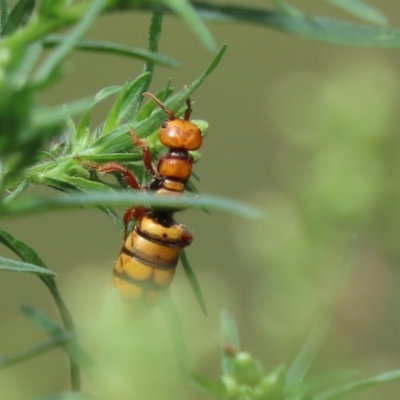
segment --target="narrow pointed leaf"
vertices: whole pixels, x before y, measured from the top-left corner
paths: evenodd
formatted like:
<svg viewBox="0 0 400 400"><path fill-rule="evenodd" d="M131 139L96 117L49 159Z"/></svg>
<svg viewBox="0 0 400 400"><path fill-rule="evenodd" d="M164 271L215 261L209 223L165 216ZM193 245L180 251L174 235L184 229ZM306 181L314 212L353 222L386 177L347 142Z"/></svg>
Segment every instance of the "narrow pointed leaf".
<svg viewBox="0 0 400 400"><path fill-rule="evenodd" d="M286 1L284 0L272 0L272 1L276 6L278 10L282 13L293 17L298 16L302 16L303 14L302 12L291 5Z"/></svg>
<svg viewBox="0 0 400 400"><path fill-rule="evenodd" d="M115 211L115 210L110 207L106 206L99 206L99 209L106 213L109 216L119 232L122 233L124 230L124 224L121 219Z"/></svg>
<svg viewBox="0 0 400 400"><path fill-rule="evenodd" d="M208 315L207 310L206 304L202 293L200 285L194 272L190 265L189 261L186 254L185 250L182 250L180 254L180 259L188 279L195 294L197 300L202 310L206 317Z"/></svg>
<svg viewBox="0 0 400 400"><path fill-rule="evenodd" d="M205 394L215 399L224 399L228 398L227 395L227 391L222 381L215 381L208 378L204 376L197 374L192 374L192 376L201 391L202 390Z"/></svg>
<svg viewBox="0 0 400 400"><path fill-rule="evenodd" d="M94 97L90 105L87 109L82 117L81 121L80 121L76 130L76 136L75 141L78 146L80 145L84 148L86 143L90 142L89 134L90 134L89 128L90 118L91 112L96 105L105 99L112 95L116 94L120 92L123 86L110 86L112 87L107 87L99 91Z"/></svg>
<svg viewBox="0 0 400 400"><path fill-rule="evenodd" d="M153 12L149 29L148 50L154 52L158 52L159 45L159 41L161 36L163 16L163 12L158 12ZM143 91L147 91L149 87L153 77L155 64L152 60L147 60L147 61L144 67L144 71L149 73L146 84Z"/></svg>
<svg viewBox="0 0 400 400"><path fill-rule="evenodd" d="M41 83L47 82L54 73L55 70L59 68L61 64L72 51L79 41L86 33L102 11L107 3L107 0L93 0L90 4L86 13L70 34L66 36L66 40L55 49L42 64L34 78L35 81Z"/></svg>
<svg viewBox="0 0 400 400"><path fill-rule="evenodd" d="M84 99L76 100L64 105L52 107L38 107L34 110L33 114L32 123L33 128L39 130L43 128L64 123L71 115L78 114L86 110L91 103L92 99L90 98L86 98ZM45 133L42 134L45 136Z"/></svg>
<svg viewBox="0 0 400 400"><path fill-rule="evenodd" d="M58 178L48 177L44 176L43 178L42 176L40 183L47 186L57 189L64 192L68 192L77 189L75 185L61 178L57 177Z"/></svg>
<svg viewBox="0 0 400 400"><path fill-rule="evenodd" d="M80 177L68 176L58 178L48 177L42 177L41 183L58 189L62 191L68 192L72 190L93 191L100 191L113 192L113 190L108 186L100 182L91 181Z"/></svg>
<svg viewBox="0 0 400 400"><path fill-rule="evenodd" d="M8 18L9 14L9 0L0 0L0 32L2 32Z"/></svg>
<svg viewBox="0 0 400 400"><path fill-rule="evenodd" d="M45 17L56 17L57 12L59 12L63 6L67 4L69 0L42 0L42 3L39 9L39 15Z"/></svg>
<svg viewBox="0 0 400 400"><path fill-rule="evenodd" d="M368 388L400 380L400 370L394 370L388 372L377 375L370 378L365 379L352 383L337 387L316 395L311 398L313 400L331 400L339 398L344 395L347 394L360 391Z"/></svg>
<svg viewBox="0 0 400 400"><path fill-rule="evenodd" d="M14 82L27 82L42 52L42 46L40 42L36 42L38 43L33 43L25 47L23 52L21 55L21 59L16 67L13 68L11 76Z"/></svg>
<svg viewBox="0 0 400 400"><path fill-rule="evenodd" d="M21 258L25 263L32 264L48 271L49 271L50 275L39 275L39 277L46 285L50 291L55 301L63 320L64 326L68 329L74 329L74 324L72 318L68 309L58 291L54 278L54 273L50 271L46 265L36 252L33 249L23 242L17 239L4 230L0 230L0 242Z"/></svg>
<svg viewBox="0 0 400 400"><path fill-rule="evenodd" d="M194 81L186 88L174 96L172 96L166 103L167 107L168 107L175 111L179 108L180 105L184 103L189 96L195 91L209 74L211 74L218 65L222 58L226 49L226 45L223 45L221 49L211 63L207 69ZM161 110L160 114L161 116L162 112Z"/></svg>
<svg viewBox="0 0 400 400"><path fill-rule="evenodd" d="M153 63L164 67L175 68L179 67L182 64L168 56L151 51L143 49L124 46L117 43L113 43L104 41L86 40L80 40L75 47L76 50L83 50L101 53L114 54L120 56L125 56ZM62 35L48 35L43 41L44 46L51 48L58 45L67 39Z"/></svg>
<svg viewBox="0 0 400 400"><path fill-rule="evenodd" d="M54 394L42 397L35 398L35 400L95 400L98 398L94 395L92 395L75 392L63 392L65 393Z"/></svg>
<svg viewBox="0 0 400 400"><path fill-rule="evenodd" d="M8 35L12 33L27 23L34 9L35 5L35 0L19 0L10 13L2 31L2 35ZM4 7L2 6L2 12Z"/></svg>
<svg viewBox="0 0 400 400"><path fill-rule="evenodd" d="M162 0L161 2L176 12L189 26L193 31L200 39L203 43L210 51L214 52L218 51L214 40L210 32L196 11L192 6L189 1L185 0Z"/></svg>
<svg viewBox="0 0 400 400"><path fill-rule="evenodd" d="M97 192L62 194L50 198L32 197L21 198L16 200L10 204L4 205L0 208L0 216L22 215L58 209L75 208L83 206L92 207L96 207L99 205L122 206L128 206L133 204L140 205L147 207L157 207L164 208L171 207L172 209L194 207L198 208L205 207L211 210L217 210L239 215L243 217L252 218L259 218L263 215L259 210L242 202L217 196L207 195L198 196L187 194L179 196L161 196L148 192L143 192L133 191L129 193L125 192L101 193Z"/></svg>
<svg viewBox="0 0 400 400"><path fill-rule="evenodd" d="M62 334L64 331L58 324L48 317L48 316L38 309L32 307L26 306L21 306L21 310L25 316L27 316L31 321L35 323L36 326L40 328L46 332L51 336Z"/></svg>
<svg viewBox="0 0 400 400"><path fill-rule="evenodd" d="M221 320L220 325L221 323L222 343L229 343L233 345L236 351L240 351L240 338L238 328L235 320L231 314L225 310L221 310Z"/></svg>
<svg viewBox="0 0 400 400"><path fill-rule="evenodd" d="M305 377L312 365L320 349L324 339L326 335L328 324L326 323L321 323L310 335L307 339L302 348L290 367L288 369L286 379L286 383L288 388L293 385L297 384L303 381Z"/></svg>
<svg viewBox="0 0 400 400"><path fill-rule="evenodd" d="M240 351L240 338L236 322L230 313L222 309L220 321L221 329L221 338L222 358L221 356L222 370L223 374L226 375L233 376L235 373L234 357L236 353Z"/></svg>
<svg viewBox="0 0 400 400"><path fill-rule="evenodd" d="M77 335L75 331L73 332L65 332L60 335L55 336L50 340L30 348L20 353L14 355L8 356L0 356L0 369L4 368L23 362L41 355L47 352L68 342L75 340Z"/></svg>
<svg viewBox="0 0 400 400"><path fill-rule="evenodd" d="M14 260L2 257L0 257L0 270L6 270L20 272L26 272L33 273L39 275L51 275L55 276L56 274L49 270L39 266L24 262Z"/></svg>
<svg viewBox="0 0 400 400"><path fill-rule="evenodd" d="M83 393L71 392L62 392L64 393L50 394L52 395L43 396L33 399L36 400L96 400L96 396L84 394Z"/></svg>
<svg viewBox="0 0 400 400"><path fill-rule="evenodd" d="M349 242L343 254L342 258L338 264L335 271L335 275L332 280L332 284L328 307L328 315L319 324L309 336L296 358L288 370L286 382L287 382L287 387L298 384L303 381L305 377L312 365L319 351L328 330L333 309L332 304L335 304L337 299L343 291L347 279L354 255L356 243L355 236Z"/></svg>
<svg viewBox="0 0 400 400"><path fill-rule="evenodd" d="M30 182L28 178L24 178L18 186L4 199L4 203L6 204L13 201L15 199L21 194L22 194L29 185Z"/></svg>
<svg viewBox="0 0 400 400"><path fill-rule="evenodd" d="M142 94L147 84L149 73L145 73L140 75L133 81L126 83L120 92L108 115L103 128L103 133L106 134L116 128L123 120L128 119L128 115L131 114L130 120L132 120L135 112L142 99Z"/></svg>
<svg viewBox="0 0 400 400"><path fill-rule="evenodd" d="M325 0L330 3L340 8L354 16L362 20L375 24L382 26L386 26L388 23L387 19L382 13L372 6L369 5L360 0Z"/></svg>
<svg viewBox="0 0 400 400"><path fill-rule="evenodd" d="M54 321L43 312L41 310L28 306L22 306L21 309L24 315L28 317L36 326L48 333L51 337L56 337L65 333L64 329L62 328ZM80 346L76 340L71 342L67 342L63 347L66 351L70 357L72 361L79 365L89 367L92 363L91 358L85 350Z"/></svg>
<svg viewBox="0 0 400 400"><path fill-rule="evenodd" d="M334 44L339 44L364 47L381 48L400 48L400 29L378 28L365 25L360 25L324 17L304 15L304 17L287 15L268 9L221 5L198 1L191 2L200 15L205 19L223 22L238 22L255 23L270 28L275 29L301 37Z"/></svg>
<svg viewBox="0 0 400 400"><path fill-rule="evenodd" d="M23 260L30 263L40 267L47 269L45 264L34 250L28 246L23 242L17 239L7 232L3 230L0 230L0 243L1 243L11 250L16 254Z"/></svg>

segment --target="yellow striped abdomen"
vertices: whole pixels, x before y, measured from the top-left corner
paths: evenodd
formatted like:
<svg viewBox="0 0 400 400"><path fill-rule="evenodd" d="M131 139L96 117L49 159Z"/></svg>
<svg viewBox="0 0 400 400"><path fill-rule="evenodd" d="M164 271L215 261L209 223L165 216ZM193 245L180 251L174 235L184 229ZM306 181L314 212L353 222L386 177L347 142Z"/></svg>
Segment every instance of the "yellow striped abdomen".
<svg viewBox="0 0 400 400"><path fill-rule="evenodd" d="M162 224L150 214L144 216L138 220L135 228L128 236L114 267L112 284L118 291L122 300L133 312L137 309L147 309L158 302L164 291L170 284L173 278L181 249L183 246L187 245L185 236L187 232L183 227L171 219L166 224Z"/></svg>

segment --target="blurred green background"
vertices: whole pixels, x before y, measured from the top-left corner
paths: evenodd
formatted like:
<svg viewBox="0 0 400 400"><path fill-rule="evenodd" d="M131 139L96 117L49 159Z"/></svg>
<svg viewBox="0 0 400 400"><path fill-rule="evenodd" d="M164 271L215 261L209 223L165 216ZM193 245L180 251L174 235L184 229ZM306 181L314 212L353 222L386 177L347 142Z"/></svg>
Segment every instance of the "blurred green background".
<svg viewBox="0 0 400 400"><path fill-rule="evenodd" d="M170 288L182 321L192 369L219 378L219 318L221 309L227 309L237 320L242 340L242 348L261 360L267 372L281 362L290 363L314 326L326 315L332 314L332 325L311 374L316 376L338 370L360 370L366 376L400 367L400 194L399 79L400 51L367 49L330 45L301 39L253 25L208 24L218 44L227 43L228 49L219 66L194 94L193 118L207 120L211 126L194 171L201 177L199 191L246 201L261 208L266 213L262 220L249 220L218 213L209 215L190 209L176 216L195 237L187 253L201 285L209 310L207 319L202 313L181 268ZM3 221L2 227L31 246L59 276L58 284L79 325L84 325L100 314L109 288L111 271L121 245L121 237L107 216L99 211L83 209ZM45 339L46 335L35 329L18 310L20 304L30 304L56 316L55 307L44 285L33 275L2 272L0 283L0 354L11 354ZM118 57L76 52L70 61L71 73L40 100L48 105L57 104L94 93L105 86L121 84L142 72L142 63ZM68 362L60 349L21 365L2 371L0 375L0 399L31 398L68 387ZM180 89L199 75L213 58L180 19L166 16L159 51L181 61L182 69L157 68L151 91L162 89L171 76L174 88ZM102 17L91 31L89 37L145 48L150 15L126 13ZM353 395L352 399L399 399L400 386L399 382ZM193 391L157 391L151 387L135 398L164 399L207 398ZM321 1L291 2L312 13L350 19ZM400 4L384 0L372 2L388 16L391 26L400 26ZM357 239L348 275L336 275L353 237ZM111 103L106 102L97 107L93 127L101 121ZM49 194L53 189L32 188L31 193ZM248 0L245 5L268 6L268 2ZM160 340L168 349L169 341L164 332ZM2 248L0 254L12 258L12 253ZM158 309L151 318L162 318Z"/></svg>

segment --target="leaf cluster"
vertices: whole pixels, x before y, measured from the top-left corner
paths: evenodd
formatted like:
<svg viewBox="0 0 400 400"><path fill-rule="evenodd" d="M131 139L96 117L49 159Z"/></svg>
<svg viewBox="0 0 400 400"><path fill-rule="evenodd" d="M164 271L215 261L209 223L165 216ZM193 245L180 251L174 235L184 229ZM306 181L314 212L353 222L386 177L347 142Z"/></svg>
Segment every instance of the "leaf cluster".
<svg viewBox="0 0 400 400"><path fill-rule="evenodd" d="M240 339L238 329L234 318L226 311L221 312L221 344L222 350L221 355L222 375L220 379L216 381L198 374L193 374L193 378L200 389L216 400L334 400L344 395L375 386L395 381L400 379L400 370L394 370L364 379L354 380L359 374L353 371L338 372L325 376L305 379L323 342L327 327L326 323L321 323L311 334L289 368L283 364L276 367L273 371L266 373L260 361L254 359L252 355L240 350Z"/></svg>

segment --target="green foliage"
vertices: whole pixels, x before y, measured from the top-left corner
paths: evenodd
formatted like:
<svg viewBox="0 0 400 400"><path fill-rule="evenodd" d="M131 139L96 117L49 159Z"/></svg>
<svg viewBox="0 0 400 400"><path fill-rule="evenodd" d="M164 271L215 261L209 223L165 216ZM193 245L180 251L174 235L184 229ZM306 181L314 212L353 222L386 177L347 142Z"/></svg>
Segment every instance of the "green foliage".
<svg viewBox="0 0 400 400"><path fill-rule="evenodd" d="M77 160L101 162L123 162L138 176L144 175L139 149L134 149L127 133L131 127L141 138L145 138L155 158L164 150L157 138L157 128L165 115L153 102L143 103L142 95L150 86L155 66L178 67L179 63L168 56L157 53L164 12L173 13L182 18L208 49L215 53L213 61L190 85L175 93L170 86L160 89L156 96L178 115L182 114L185 101L217 66L225 51L225 45L218 51L214 40L203 20L254 23L303 37L330 43L386 48L400 48L400 30L381 27L387 24L386 18L376 9L359 0L345 1L326 0L363 21L378 26L360 25L324 17L308 15L283 0L274 0L275 9L256 9L245 6L221 5L206 1L170 0L153 1L137 0L42 0L38 6L34 0L19 0L11 10L7 0L0 0L0 217L11 217L57 209L80 207L97 207L108 215L120 231L124 226L111 206L136 204L148 207L195 207L207 210L219 210L253 218L260 217L259 211L243 203L210 195L198 197L194 182L189 182L189 195L166 198L148 193L125 193L123 181L117 186L105 183L95 174L89 173ZM327 328L324 324L312 334L290 367L280 365L266 374L261 363L240 349L239 335L235 320L225 311L220 321L223 335L222 376L217 382L199 375L193 376L198 386L214 399L327 400L368 387L400 379L399 370L350 383L346 375L345 383L323 391L321 382L310 382L305 379L322 343ZM14 355L0 358L0 368L5 368L40 355L57 347L62 347L69 357L73 392L50 395L46 399L83 399L88 397L75 392L80 390L80 369L87 371L90 377L95 376L92 357L78 343L75 324L56 284L55 275L31 247L0 229L0 242L19 257L21 261L0 257L0 270L34 273L50 291L61 317L62 327L38 309L22 307L23 315L50 335L50 340ZM143 73L123 85L103 88L96 95L55 106L41 106L37 100L42 93L66 75L65 62L74 50L89 51L136 58L144 62ZM122 10L149 10L153 12L147 49L132 48L113 43L85 40L84 36L101 15ZM183 336L176 311L170 302L169 309L176 346L181 350L180 363L184 376L188 369ZM180 259L202 311L207 314L206 302L186 254L182 251ZM103 122L93 129L90 124L91 113L97 104L114 95L115 100ZM50 198L21 196L30 185L45 185L63 192ZM207 122L194 120L205 136L208 127ZM81 118L76 125L71 117L80 114ZM201 154L193 152L193 158L197 161ZM102 379L93 379L100 388Z"/></svg>
<svg viewBox="0 0 400 400"><path fill-rule="evenodd" d="M396 370L354 382L342 384L327 390L322 388L328 384L335 384L338 378L333 376L329 379L309 380L305 380L307 373L315 358L315 349L319 349L321 342L321 332L325 330L324 328L316 330L308 339L305 345L292 365L288 368L284 365L280 365L268 374L265 373L260 362L256 360L248 353L241 351L238 345L239 341L238 329L233 318L227 311L223 311L221 315L222 347L222 356L223 374L219 381L214 381L206 377L197 374L193 374L194 379L201 389L211 397L217 400L297 400L305 399L310 400L332 400L346 394L370 387L400 379L400 371ZM346 374L341 379L347 380L352 379L352 375Z"/></svg>

